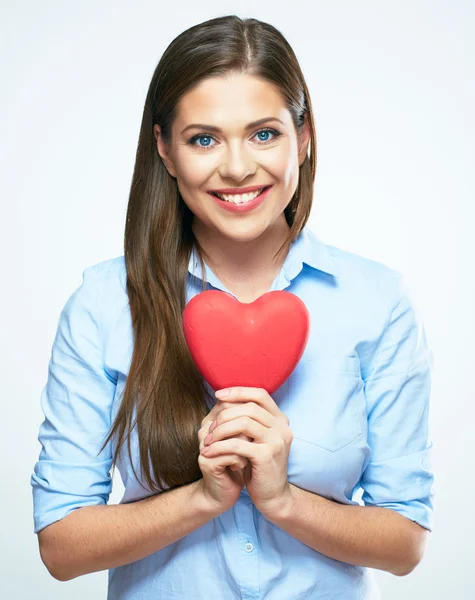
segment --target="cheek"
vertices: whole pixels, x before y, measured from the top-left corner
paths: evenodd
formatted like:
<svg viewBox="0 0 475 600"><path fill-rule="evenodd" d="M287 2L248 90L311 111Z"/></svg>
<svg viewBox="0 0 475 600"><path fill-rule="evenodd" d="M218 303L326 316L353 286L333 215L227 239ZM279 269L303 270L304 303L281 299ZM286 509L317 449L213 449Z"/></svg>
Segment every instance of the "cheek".
<svg viewBox="0 0 475 600"><path fill-rule="evenodd" d="M191 152L184 149L179 150L174 157L177 174L177 179L180 188L195 193L197 188L202 188L204 183L209 180L216 169L216 159L209 155L214 154L211 150L208 156L205 150L200 154Z"/></svg>
<svg viewBox="0 0 475 600"><path fill-rule="evenodd" d="M285 188L291 189L295 186L298 180L299 172L298 158L293 155L291 148L286 146L279 149L279 152L274 154L270 159L266 167L267 169L278 182Z"/></svg>
<svg viewBox="0 0 475 600"><path fill-rule="evenodd" d="M200 211L200 207L206 204L207 199L205 189L206 182L211 178L212 169L207 169L203 162L190 160L184 165L182 162L177 170L177 183L179 191L186 205L196 214Z"/></svg>
<svg viewBox="0 0 475 600"><path fill-rule="evenodd" d="M204 183L208 180L210 176L207 169L202 165L191 161L184 167L182 166L177 173L177 181L180 188L187 189L191 192L196 193L197 188L202 188Z"/></svg>

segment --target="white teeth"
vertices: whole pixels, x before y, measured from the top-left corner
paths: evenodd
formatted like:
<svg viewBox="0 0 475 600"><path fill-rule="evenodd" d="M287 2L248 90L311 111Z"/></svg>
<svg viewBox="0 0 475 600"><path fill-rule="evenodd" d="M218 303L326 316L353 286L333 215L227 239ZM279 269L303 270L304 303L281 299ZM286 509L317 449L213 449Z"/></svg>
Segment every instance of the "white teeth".
<svg viewBox="0 0 475 600"><path fill-rule="evenodd" d="M261 189L251 193L246 194L242 194L232 195L215 193L216 196L225 201L232 202L236 204L240 204L248 202L255 198L261 193L264 188Z"/></svg>

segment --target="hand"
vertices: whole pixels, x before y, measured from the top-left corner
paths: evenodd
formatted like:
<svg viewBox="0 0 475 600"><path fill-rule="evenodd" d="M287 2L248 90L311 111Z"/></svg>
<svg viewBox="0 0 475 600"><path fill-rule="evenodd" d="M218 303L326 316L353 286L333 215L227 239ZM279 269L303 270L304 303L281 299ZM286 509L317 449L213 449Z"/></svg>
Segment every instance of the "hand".
<svg viewBox="0 0 475 600"><path fill-rule="evenodd" d="M221 411L225 408L229 408L235 405L232 403L227 403L223 400L217 402L206 417L202 420L202 426L207 426L216 427L213 424ZM240 457L239 455L235 455L238 460L235 464L227 466L230 470L235 472L239 481L244 485L243 474L243 470L249 463L248 459L244 457ZM231 436L239 439L243 439L248 441L252 441L252 438L242 434L235 436ZM208 430L204 437L210 433ZM202 448L202 444L200 444L200 451Z"/></svg>
<svg viewBox="0 0 475 600"><path fill-rule="evenodd" d="M247 459L231 453L229 454L221 454L215 457L206 457L200 453L198 459L198 463L203 476L199 483L198 491L205 499L206 503L213 511L220 514L233 506L237 500L244 484L243 477L241 469L248 463ZM200 444L200 451L204 446L204 439L209 433L209 427L218 411L215 406L209 414L202 420L201 427L198 432L198 437ZM236 472L227 469L228 465L232 469L240 470Z"/></svg>
<svg viewBox="0 0 475 600"><path fill-rule="evenodd" d="M293 437L288 418L278 407L272 398L263 388L241 387L228 388L230 393L225 398L226 407L221 409L213 425L210 429L211 439L204 442L208 450L202 449L201 453L208 458L234 454L247 458L251 462L243 470L244 483L255 506L263 514L278 510L290 500L290 489L287 477L288 465L288 456ZM236 438L243 433L254 440L252 442Z"/></svg>

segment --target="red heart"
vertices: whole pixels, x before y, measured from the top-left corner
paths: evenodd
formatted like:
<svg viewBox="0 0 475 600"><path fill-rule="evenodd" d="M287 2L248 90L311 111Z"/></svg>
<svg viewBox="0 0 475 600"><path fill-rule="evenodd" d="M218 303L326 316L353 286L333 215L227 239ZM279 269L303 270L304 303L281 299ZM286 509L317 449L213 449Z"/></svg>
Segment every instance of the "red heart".
<svg viewBox="0 0 475 600"><path fill-rule="evenodd" d="M296 367L307 344L310 328L310 315L303 301L294 294L284 291L272 291L264 294L251 303L241 303L230 294L215 289L199 293L188 302L182 316L185 339L197 368L213 390L237 386L256 387L263 388L270 394L280 387Z"/></svg>

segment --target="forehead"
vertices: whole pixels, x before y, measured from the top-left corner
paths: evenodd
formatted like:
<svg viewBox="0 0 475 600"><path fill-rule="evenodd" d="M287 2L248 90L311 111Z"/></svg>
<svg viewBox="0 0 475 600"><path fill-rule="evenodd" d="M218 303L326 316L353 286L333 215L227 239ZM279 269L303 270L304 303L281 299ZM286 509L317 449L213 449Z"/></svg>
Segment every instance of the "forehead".
<svg viewBox="0 0 475 600"><path fill-rule="evenodd" d="M291 115L287 110L279 89L275 84L253 76L232 74L224 77L214 77L201 81L191 90L185 93L177 104L176 117L177 127L181 128L191 123L211 123L224 129L232 129L232 125L243 126L250 122L264 117L275 116L288 123Z"/></svg>

